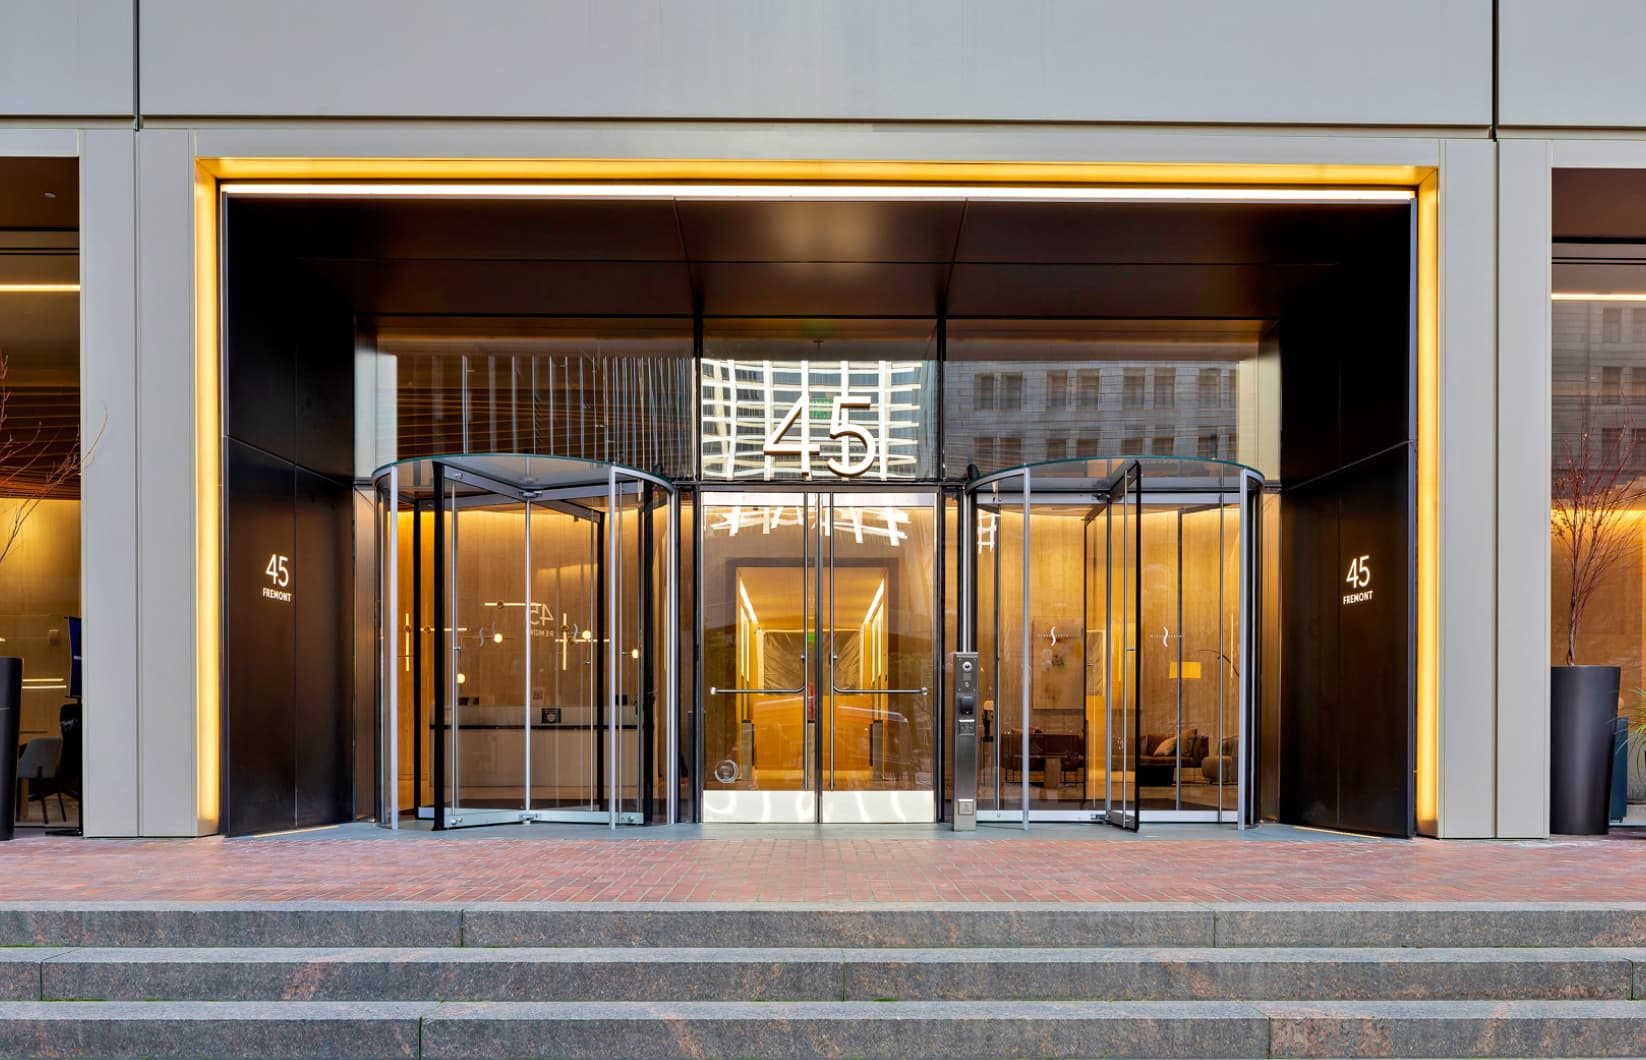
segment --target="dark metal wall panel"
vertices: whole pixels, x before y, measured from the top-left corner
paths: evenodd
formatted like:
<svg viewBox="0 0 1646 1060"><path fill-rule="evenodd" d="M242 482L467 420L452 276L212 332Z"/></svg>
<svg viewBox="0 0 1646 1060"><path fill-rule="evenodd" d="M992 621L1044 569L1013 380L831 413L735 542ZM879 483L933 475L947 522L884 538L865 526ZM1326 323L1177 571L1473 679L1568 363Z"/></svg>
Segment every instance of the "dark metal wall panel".
<svg viewBox="0 0 1646 1060"><path fill-rule="evenodd" d="M347 485L300 468L295 470L295 527L293 560L296 584L293 697L290 713L293 725L295 820L297 826L332 823L352 817L353 719L352 597L347 588L353 584L352 492Z"/></svg>
<svg viewBox="0 0 1646 1060"><path fill-rule="evenodd" d="M1414 654L1410 600L1415 528L1409 286L1403 265L1339 271L1332 281L1302 298L1278 327L1282 362L1282 568L1279 608L1282 644L1280 817L1285 822L1409 836L1415 827L1412 770L1415 713Z"/></svg>
<svg viewBox="0 0 1646 1060"><path fill-rule="evenodd" d="M294 756L292 649L296 619L293 603L265 595L264 590L283 591L267 574L270 557L294 555L293 468L288 462L232 439L226 443L226 558L224 615L226 619L225 712L224 726L226 749L224 831L234 835L293 826Z"/></svg>
<svg viewBox="0 0 1646 1060"><path fill-rule="evenodd" d="M301 315L301 329L292 336L294 449L295 464L346 483L352 479L354 468L353 406L354 402L354 317L347 304L313 284L303 284L301 290L307 311Z"/></svg>
<svg viewBox="0 0 1646 1060"><path fill-rule="evenodd" d="M1279 806L1280 820L1313 826L1336 827L1340 816L1338 781L1340 768L1338 647L1341 641L1336 607L1339 505L1330 488L1314 486L1287 493L1282 510L1282 537L1285 559L1281 566L1281 609L1283 628Z"/></svg>
<svg viewBox="0 0 1646 1060"><path fill-rule="evenodd" d="M1331 487L1340 505L1336 580L1339 621L1337 725L1340 751L1338 828L1405 835L1412 830L1411 711L1414 690L1409 645L1411 570L1409 501L1414 449L1402 446L1347 469ZM1355 561L1371 567L1365 589L1350 588L1344 578ZM1355 603L1341 603L1345 595Z"/></svg>
<svg viewBox="0 0 1646 1060"><path fill-rule="evenodd" d="M291 315L302 312L302 302L283 283L265 248L269 238L264 220L231 197L225 211L224 225L228 241L229 263L224 276L224 428L227 435L291 462L297 455L292 411L294 398L294 367L291 350Z"/></svg>
<svg viewBox="0 0 1646 1060"><path fill-rule="evenodd" d="M227 544L225 577L224 832L240 834L347 820L354 815L354 702L353 529L353 318L347 304L301 268L283 247L286 233L231 201L226 222L224 363L228 470L223 502Z"/></svg>

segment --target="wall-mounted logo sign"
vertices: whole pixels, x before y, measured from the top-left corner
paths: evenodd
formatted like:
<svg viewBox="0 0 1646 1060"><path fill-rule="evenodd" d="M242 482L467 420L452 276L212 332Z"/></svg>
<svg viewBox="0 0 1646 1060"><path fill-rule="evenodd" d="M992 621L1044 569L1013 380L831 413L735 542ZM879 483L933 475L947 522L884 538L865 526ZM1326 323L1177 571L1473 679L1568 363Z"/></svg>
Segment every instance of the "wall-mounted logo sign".
<svg viewBox="0 0 1646 1060"><path fill-rule="evenodd" d="M262 587L262 597L285 603L291 603L293 595L289 588L291 582L290 565L290 557L273 552L269 557L264 573L271 583Z"/></svg>
<svg viewBox="0 0 1646 1060"><path fill-rule="evenodd" d="M1371 588L1372 573L1368 554L1353 558L1345 581L1351 590L1342 596L1342 605L1347 606L1367 602L1373 599L1374 592Z"/></svg>
<svg viewBox="0 0 1646 1060"><path fill-rule="evenodd" d="M857 478L900 480L930 476L925 399L931 366L925 361L752 361L705 358L701 363L701 475L710 480Z"/></svg>

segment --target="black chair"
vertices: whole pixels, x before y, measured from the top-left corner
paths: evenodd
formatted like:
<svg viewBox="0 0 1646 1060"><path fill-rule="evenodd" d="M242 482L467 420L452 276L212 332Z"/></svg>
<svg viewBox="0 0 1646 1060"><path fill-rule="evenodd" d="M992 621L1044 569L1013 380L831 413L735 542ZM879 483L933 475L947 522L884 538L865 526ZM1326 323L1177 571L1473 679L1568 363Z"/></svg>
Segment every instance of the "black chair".
<svg viewBox="0 0 1646 1060"><path fill-rule="evenodd" d="M59 719L62 749L55 775L39 782L41 795L55 795L66 824L67 818L64 802L64 795L72 797L77 802L77 820L74 828L66 830L65 834L80 834L82 771L81 705L75 701L61 705ZM31 782L31 800L37 787Z"/></svg>
<svg viewBox="0 0 1646 1060"><path fill-rule="evenodd" d="M16 774L19 788L24 781L28 781L28 802L38 801L42 804L42 822L49 822L46 799L51 792L51 785L61 760L62 742L61 738L41 736L31 739L22 749L17 763Z"/></svg>

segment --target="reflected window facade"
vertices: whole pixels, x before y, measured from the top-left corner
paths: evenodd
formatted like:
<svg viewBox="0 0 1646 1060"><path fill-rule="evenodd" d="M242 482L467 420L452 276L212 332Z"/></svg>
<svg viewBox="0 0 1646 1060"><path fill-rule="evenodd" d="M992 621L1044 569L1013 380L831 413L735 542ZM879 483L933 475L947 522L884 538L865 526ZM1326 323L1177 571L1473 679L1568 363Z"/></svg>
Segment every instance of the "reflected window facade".
<svg viewBox="0 0 1646 1060"><path fill-rule="evenodd" d="M460 453L535 453L611 462L680 479L693 474L693 321L689 318L652 318L534 318L516 321L481 321L457 319L378 318L370 327L369 387L361 387L362 419L378 425L374 467L413 457Z"/></svg>
<svg viewBox="0 0 1646 1060"><path fill-rule="evenodd" d="M951 319L946 327L944 447L947 476L959 477L969 463L985 474L1032 460L1119 455L1156 455L1238 460L1277 478L1279 469L1261 456L1278 448L1263 442L1277 431L1278 373L1263 371L1265 321L1010 320ZM1010 436L1001 435L1003 408L1023 413Z"/></svg>
<svg viewBox="0 0 1646 1060"><path fill-rule="evenodd" d="M929 319L869 320L837 319L710 319L704 321L703 353L699 368L700 432L700 477L706 481L846 479L883 482L935 478L935 418L932 410L937 351L937 323ZM989 387L988 402L1004 399L1009 383Z"/></svg>

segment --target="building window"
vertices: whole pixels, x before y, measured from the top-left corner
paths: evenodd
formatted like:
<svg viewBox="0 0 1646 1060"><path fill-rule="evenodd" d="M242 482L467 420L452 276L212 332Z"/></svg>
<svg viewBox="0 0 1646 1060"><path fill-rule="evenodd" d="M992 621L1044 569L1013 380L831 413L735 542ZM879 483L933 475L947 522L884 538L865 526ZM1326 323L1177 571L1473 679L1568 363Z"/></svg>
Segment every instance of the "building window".
<svg viewBox="0 0 1646 1060"><path fill-rule="evenodd" d="M1201 434L1198 438L1197 455L1202 459L1217 459L1219 455L1218 434Z"/></svg>
<svg viewBox="0 0 1646 1060"><path fill-rule="evenodd" d="M1223 408L1236 408L1237 388L1236 373L1234 369L1224 369Z"/></svg>
<svg viewBox="0 0 1646 1060"><path fill-rule="evenodd" d="M1144 455L1143 440L1140 435L1129 435L1122 438L1120 455L1127 456L1137 456Z"/></svg>
<svg viewBox="0 0 1646 1060"><path fill-rule="evenodd" d="M989 436L977 436L974 441L974 462L980 469L991 470L997 467L996 460L996 439Z"/></svg>
<svg viewBox="0 0 1646 1060"><path fill-rule="evenodd" d="M1046 407L1050 410L1066 409L1068 405L1069 374L1067 370L1050 370L1046 375L1047 394Z"/></svg>
<svg viewBox="0 0 1646 1060"><path fill-rule="evenodd" d="M1632 341L1638 344L1646 343L1646 309L1638 309L1631 310L1631 329Z"/></svg>
<svg viewBox="0 0 1646 1060"><path fill-rule="evenodd" d="M1075 451L1072 455L1084 457L1089 459L1103 454L1103 448L1101 437L1079 437L1075 444Z"/></svg>
<svg viewBox="0 0 1646 1060"><path fill-rule="evenodd" d="M1001 410L1014 411L1023 409L1024 378L1022 373L1000 373L997 393L998 403L996 407Z"/></svg>
<svg viewBox="0 0 1646 1060"><path fill-rule="evenodd" d="M1618 366L1602 366L1601 394L1600 403L1610 405L1620 404L1622 400L1622 368Z"/></svg>
<svg viewBox="0 0 1646 1060"><path fill-rule="evenodd" d="M1099 408L1101 403L1101 373L1097 370L1081 370L1078 375L1079 386L1078 397L1078 404L1081 409L1094 410Z"/></svg>
<svg viewBox="0 0 1646 1060"><path fill-rule="evenodd" d="M1170 455L1174 452L1175 444L1173 436L1169 435L1157 435L1153 438L1150 452L1154 455Z"/></svg>
<svg viewBox="0 0 1646 1060"><path fill-rule="evenodd" d="M1060 460L1068 457L1067 446L1067 439L1062 437L1054 437L1046 439L1045 446L1045 455L1047 460Z"/></svg>
<svg viewBox="0 0 1646 1060"><path fill-rule="evenodd" d="M1222 372L1214 368L1201 368L1198 373L1198 400L1200 408L1216 408L1222 405Z"/></svg>
<svg viewBox="0 0 1646 1060"><path fill-rule="evenodd" d="M1616 465L1622 458L1623 432L1621 428L1603 428L1601 434L1601 444L1600 463L1603 467L1607 465Z"/></svg>
<svg viewBox="0 0 1646 1060"><path fill-rule="evenodd" d="M1646 466L1646 428L1633 428L1631 438L1632 449L1629 455L1632 468L1639 469Z"/></svg>
<svg viewBox="0 0 1646 1060"><path fill-rule="evenodd" d="M978 373L974 378L974 408L978 410L991 410L995 408L995 401L996 379L994 373Z"/></svg>
<svg viewBox="0 0 1646 1060"><path fill-rule="evenodd" d="M998 456L1001 467L1013 467L1023 463L1022 455L1023 449L1021 436L1008 436L998 439Z"/></svg>
<svg viewBox="0 0 1646 1060"><path fill-rule="evenodd" d="M1629 396L1630 404L1639 406L1646 405L1646 366L1635 366L1630 369L1629 390Z"/></svg>
<svg viewBox="0 0 1646 1060"><path fill-rule="evenodd" d="M1145 381L1145 370L1141 368L1126 368L1123 377L1122 408L1135 409L1144 407Z"/></svg>
<svg viewBox="0 0 1646 1060"><path fill-rule="evenodd" d="M1155 368L1153 373L1154 393L1154 407L1164 409L1175 408L1176 369L1171 367Z"/></svg>
<svg viewBox="0 0 1646 1060"><path fill-rule="evenodd" d="M1621 308L1603 308L1602 313L1602 341L1608 343L1618 343L1622 341L1621 329L1622 313Z"/></svg>

